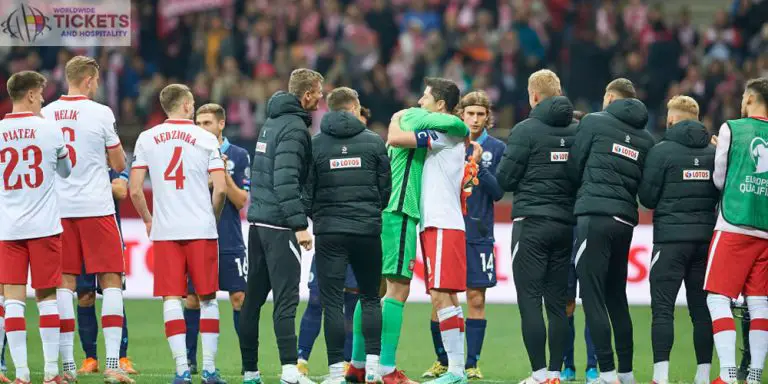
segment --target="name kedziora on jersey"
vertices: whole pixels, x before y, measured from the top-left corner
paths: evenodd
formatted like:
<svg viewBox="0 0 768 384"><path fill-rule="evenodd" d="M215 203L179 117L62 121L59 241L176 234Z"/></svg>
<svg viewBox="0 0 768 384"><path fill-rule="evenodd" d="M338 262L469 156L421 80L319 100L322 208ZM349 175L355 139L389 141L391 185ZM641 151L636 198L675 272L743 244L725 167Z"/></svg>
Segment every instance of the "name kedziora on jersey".
<svg viewBox="0 0 768 384"><path fill-rule="evenodd" d="M172 140L177 140L184 141L194 146L197 140L190 134L186 132L182 132L177 130L173 130L168 132L163 132L159 134L154 136L154 140L156 144L164 143L164 142Z"/></svg>

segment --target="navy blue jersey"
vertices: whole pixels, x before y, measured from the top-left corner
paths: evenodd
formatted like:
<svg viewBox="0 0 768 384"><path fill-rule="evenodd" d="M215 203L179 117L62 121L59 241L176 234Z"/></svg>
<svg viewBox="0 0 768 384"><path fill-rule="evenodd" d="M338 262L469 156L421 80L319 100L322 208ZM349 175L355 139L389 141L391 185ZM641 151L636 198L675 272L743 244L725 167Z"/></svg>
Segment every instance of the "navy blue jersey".
<svg viewBox="0 0 768 384"><path fill-rule="evenodd" d="M240 212L229 199L226 199L218 225L218 244L220 253L241 253L245 252L245 247L241 223ZM221 147L221 152L228 157L226 168L236 185L240 188L249 191L250 189L250 156L246 150L230 143L225 137Z"/></svg>
<svg viewBox="0 0 768 384"><path fill-rule="evenodd" d="M483 148L478 174L479 185L473 189L472 193L467 200L467 210L468 214L464 216L466 229L466 242L474 244L494 244L494 202L500 200L504 194L495 177L497 167L507 146L503 142L489 135L486 131L476 140ZM468 157L473 152L470 146L467 150Z"/></svg>

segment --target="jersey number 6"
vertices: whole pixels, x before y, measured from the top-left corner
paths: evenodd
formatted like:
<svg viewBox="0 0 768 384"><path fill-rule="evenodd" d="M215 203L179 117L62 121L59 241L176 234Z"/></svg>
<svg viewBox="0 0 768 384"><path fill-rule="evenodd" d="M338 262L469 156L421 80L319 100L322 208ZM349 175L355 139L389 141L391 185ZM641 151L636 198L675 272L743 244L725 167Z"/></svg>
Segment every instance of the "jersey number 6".
<svg viewBox="0 0 768 384"><path fill-rule="evenodd" d="M75 132L73 128L63 127L62 132L64 136L65 141L70 142L75 142ZM68 150L71 164L73 168L76 164L77 158L75 148L69 144L65 144Z"/></svg>
<svg viewBox="0 0 768 384"><path fill-rule="evenodd" d="M164 179L168 181L175 181L177 190L184 189L184 180L185 180L183 164L182 153L182 147L178 146L174 147L174 151L172 157L168 166L164 173Z"/></svg>

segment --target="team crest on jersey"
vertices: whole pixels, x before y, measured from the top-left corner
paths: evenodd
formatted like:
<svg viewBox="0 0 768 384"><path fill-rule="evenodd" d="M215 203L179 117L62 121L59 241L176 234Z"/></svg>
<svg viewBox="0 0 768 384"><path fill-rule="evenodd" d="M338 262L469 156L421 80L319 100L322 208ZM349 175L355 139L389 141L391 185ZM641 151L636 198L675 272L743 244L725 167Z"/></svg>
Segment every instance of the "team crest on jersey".
<svg viewBox="0 0 768 384"><path fill-rule="evenodd" d="M228 159L226 162L226 168L228 172L232 173L234 172L235 164L232 160Z"/></svg>
<svg viewBox="0 0 768 384"><path fill-rule="evenodd" d="M258 141L256 145L256 152L265 153L266 153L267 145L267 143Z"/></svg>
<svg viewBox="0 0 768 384"><path fill-rule="evenodd" d="M638 151L628 147L618 144L614 143L612 147L612 152L621 156L628 158L632 160L637 161L639 155Z"/></svg>
<svg viewBox="0 0 768 384"><path fill-rule="evenodd" d="M360 157L356 157L352 158L330 159L329 161L331 169L340 169L357 168L361 168L362 162Z"/></svg>
<svg viewBox="0 0 768 384"><path fill-rule="evenodd" d="M483 161L490 162L493 158L493 153L491 152L483 152L481 156L481 158Z"/></svg>
<svg viewBox="0 0 768 384"><path fill-rule="evenodd" d="M683 170L683 180L710 180L711 175L709 170Z"/></svg>
<svg viewBox="0 0 768 384"><path fill-rule="evenodd" d="M569 153L568 152L564 152L552 151L550 155L550 161L553 162L567 162Z"/></svg>

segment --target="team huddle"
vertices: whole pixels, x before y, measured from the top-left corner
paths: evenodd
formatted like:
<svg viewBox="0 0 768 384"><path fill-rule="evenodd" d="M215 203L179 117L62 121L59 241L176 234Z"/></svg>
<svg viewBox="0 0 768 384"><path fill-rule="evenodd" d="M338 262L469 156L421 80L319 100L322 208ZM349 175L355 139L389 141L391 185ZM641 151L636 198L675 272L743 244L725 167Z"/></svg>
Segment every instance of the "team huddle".
<svg viewBox="0 0 768 384"><path fill-rule="evenodd" d="M587 383L634 384L632 323L626 297L627 261L640 203L654 211L654 247L650 274L653 320L654 384L667 384L675 302L680 286L685 283L697 361L696 384L709 383L713 344L721 365L715 384L736 383L736 333L730 302L743 295L750 314L748 384L759 384L768 348L768 210L768 78L749 80L742 101L742 119L725 122L715 137L698 121L698 103L688 96L676 96L668 102L667 130L660 143L647 131L648 113L629 80L617 78L606 87L602 111L585 115L574 110L553 71L540 70L528 78L530 116L512 129L507 145L487 134L492 122L490 98L480 90L462 96L454 81L427 77L419 105L393 114L386 140L366 128L367 114L354 90L343 86L330 92L318 135L310 137L311 114L323 97L323 76L309 69L293 70L287 89L271 96L252 160L247 151L231 144L223 135L226 117L223 107L210 103L197 108L190 88L179 83L166 86L158 97L168 120L139 134L128 178L119 176L128 168L111 109L91 100L99 85L98 67L94 59L78 56L66 63L68 94L42 108L45 77L31 70L14 74L7 83L14 110L0 122L0 168L4 174L0 218L0 345L6 333L17 384L31 382L27 356L25 305L29 269L39 311L45 384L76 383L78 373L98 372L94 337L79 323L82 344L88 358L79 371L74 361L75 297L78 293L78 324L97 288L103 298L101 318L106 352L104 383L134 383L132 366L125 356L124 259L116 202L128 193L154 245L154 296L162 297L165 333L175 365L173 384L189 383L197 372L197 337L202 338L202 383L226 384L216 366L219 332L218 290L229 291L242 358L243 384L262 384L258 363L260 315L270 291L274 302L273 320L283 384L312 384L306 364L323 316L329 373L323 384L361 383L414 384L397 366L396 356L419 245L432 308L431 331L437 361L424 375L430 384L458 384L483 377L478 364L486 331L485 292L496 284L493 205L507 192L513 193L512 265L523 338L533 372L524 384L554 384L573 379L572 320L575 297L581 297L595 362L587 371ZM297 339L295 324L302 262L300 248L314 248L309 304ZM247 205L250 224L246 248L238 212ZM152 210L143 193L147 177L153 190ZM457 296L466 291L466 316Z"/></svg>

